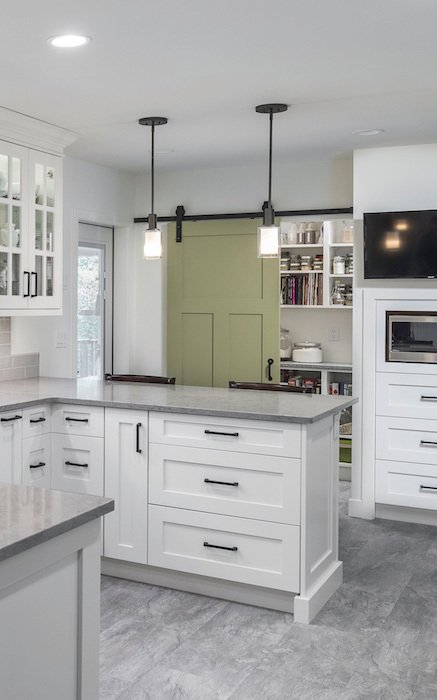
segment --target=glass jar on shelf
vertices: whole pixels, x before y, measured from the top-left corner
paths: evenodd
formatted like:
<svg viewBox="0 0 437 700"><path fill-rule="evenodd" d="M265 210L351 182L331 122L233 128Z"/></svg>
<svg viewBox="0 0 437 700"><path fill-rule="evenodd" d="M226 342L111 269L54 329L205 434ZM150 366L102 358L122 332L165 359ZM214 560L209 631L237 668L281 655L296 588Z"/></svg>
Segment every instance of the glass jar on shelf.
<svg viewBox="0 0 437 700"><path fill-rule="evenodd" d="M333 257L333 270L332 268L333 274L341 275L339 274L345 274L345 257L340 255L337 255Z"/></svg>
<svg viewBox="0 0 437 700"><path fill-rule="evenodd" d="M345 302L344 297L342 293L342 285L336 280L333 287L331 294L331 305L336 306L344 306Z"/></svg>
<svg viewBox="0 0 437 700"><path fill-rule="evenodd" d="M292 350L290 335L289 330L285 328L280 328L280 359L290 359Z"/></svg>

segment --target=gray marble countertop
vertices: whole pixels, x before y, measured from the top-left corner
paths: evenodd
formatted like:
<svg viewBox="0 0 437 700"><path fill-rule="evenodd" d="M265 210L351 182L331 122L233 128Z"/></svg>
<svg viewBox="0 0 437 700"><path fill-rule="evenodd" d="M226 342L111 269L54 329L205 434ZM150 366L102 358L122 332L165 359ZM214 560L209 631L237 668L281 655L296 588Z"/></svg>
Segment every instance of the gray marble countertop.
<svg viewBox="0 0 437 700"><path fill-rule="evenodd" d="M40 378L0 382L0 411L14 410L47 402L105 406L110 407L215 416L296 423L312 423L338 412L356 402L355 398L348 396L335 396L203 387L130 383L114 383L92 379L54 379Z"/></svg>
<svg viewBox="0 0 437 700"><path fill-rule="evenodd" d="M49 490L36 487L0 484L0 561L4 560L80 526L109 512L114 509L114 501L108 498Z"/></svg>

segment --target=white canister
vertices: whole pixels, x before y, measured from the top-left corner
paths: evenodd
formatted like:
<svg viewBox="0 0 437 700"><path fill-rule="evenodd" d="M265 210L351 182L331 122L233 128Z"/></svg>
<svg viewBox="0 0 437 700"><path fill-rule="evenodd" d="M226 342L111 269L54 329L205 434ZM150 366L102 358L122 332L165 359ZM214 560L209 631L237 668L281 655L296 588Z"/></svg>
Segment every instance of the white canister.
<svg viewBox="0 0 437 700"><path fill-rule="evenodd" d="M292 357L293 361L304 363L317 363L322 362L322 353L321 344L307 341L298 343L294 343Z"/></svg>
<svg viewBox="0 0 437 700"><path fill-rule="evenodd" d="M333 261L333 273L337 275L340 275L345 274L345 258L342 256L334 256Z"/></svg>

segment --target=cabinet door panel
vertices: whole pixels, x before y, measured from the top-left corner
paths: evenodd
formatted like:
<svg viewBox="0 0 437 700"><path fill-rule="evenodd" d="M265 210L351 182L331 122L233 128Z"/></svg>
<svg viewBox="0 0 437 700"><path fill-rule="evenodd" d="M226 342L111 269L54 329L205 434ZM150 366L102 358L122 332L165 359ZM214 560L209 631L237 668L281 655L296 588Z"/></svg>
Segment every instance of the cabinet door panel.
<svg viewBox="0 0 437 700"><path fill-rule="evenodd" d="M0 481L5 483L20 484L21 480L22 448L22 411L14 411L0 414Z"/></svg>
<svg viewBox="0 0 437 700"><path fill-rule="evenodd" d="M104 540L104 556L143 564L147 563L147 509L148 413L114 409L105 409L105 495L115 499L115 511L105 517Z"/></svg>
<svg viewBox="0 0 437 700"><path fill-rule="evenodd" d="M87 437L72 435L52 434L52 488L67 491L97 495L103 495L103 438Z"/></svg>

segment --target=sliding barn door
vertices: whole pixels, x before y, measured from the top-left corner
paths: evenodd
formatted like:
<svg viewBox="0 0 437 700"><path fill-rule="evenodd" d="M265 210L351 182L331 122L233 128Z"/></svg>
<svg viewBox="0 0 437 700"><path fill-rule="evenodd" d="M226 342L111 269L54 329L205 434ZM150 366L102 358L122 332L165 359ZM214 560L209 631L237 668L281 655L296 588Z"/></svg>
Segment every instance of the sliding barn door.
<svg viewBox="0 0 437 700"><path fill-rule="evenodd" d="M177 384L207 386L227 386L229 380L267 382L267 359L274 359L271 372L274 383L279 381L279 286L278 259L258 260L256 253L256 220L228 220L230 221L188 222L183 224L183 239L181 243L175 243L175 225L168 228L167 346L168 374L176 376Z"/></svg>

